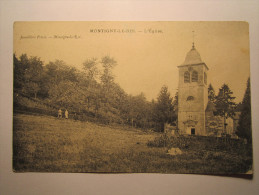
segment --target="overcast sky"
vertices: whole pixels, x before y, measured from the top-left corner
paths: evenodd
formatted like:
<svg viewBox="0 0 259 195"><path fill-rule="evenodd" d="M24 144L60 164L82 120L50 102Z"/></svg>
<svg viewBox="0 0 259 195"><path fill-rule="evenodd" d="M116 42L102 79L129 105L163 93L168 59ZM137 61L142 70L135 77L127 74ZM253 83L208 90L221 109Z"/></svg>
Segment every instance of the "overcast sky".
<svg viewBox="0 0 259 195"><path fill-rule="evenodd" d="M18 22L14 24L14 51L18 57L24 52L29 56L37 56L41 58L45 64L56 59L63 60L69 65L82 69L82 64L86 59L94 57L100 58L106 55L113 57L118 63L114 70L115 80L127 93L135 95L144 92L148 100L155 99L163 85L167 85L173 97L178 87L178 66L184 62L187 52L191 49L193 40L193 30L195 46L202 59L209 66L208 78L208 82L212 84L217 92L223 83L228 84L236 97L236 102L242 101L246 86L246 82L250 74L249 59L249 35L248 24L245 22ZM98 33L96 29L115 30L117 32L102 32ZM149 28L159 33L148 33ZM71 36L71 37L63 39L62 36ZM122 32L122 30L127 31L131 32Z"/></svg>

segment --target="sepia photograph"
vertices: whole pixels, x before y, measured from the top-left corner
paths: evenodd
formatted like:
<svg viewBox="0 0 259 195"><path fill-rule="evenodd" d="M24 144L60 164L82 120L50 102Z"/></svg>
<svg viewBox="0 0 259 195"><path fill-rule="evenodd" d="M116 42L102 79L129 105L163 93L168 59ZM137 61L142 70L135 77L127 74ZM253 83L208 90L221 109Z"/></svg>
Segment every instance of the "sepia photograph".
<svg viewBox="0 0 259 195"><path fill-rule="evenodd" d="M253 155L250 76L249 23L241 21L204 21L200 22L150 21L114 21L110 22L92 21L48 22L29 21L25 22L14 22L13 27L13 136L12 150L13 172L97 173L157 173L180 174L230 175L242 175L253 176Z"/></svg>

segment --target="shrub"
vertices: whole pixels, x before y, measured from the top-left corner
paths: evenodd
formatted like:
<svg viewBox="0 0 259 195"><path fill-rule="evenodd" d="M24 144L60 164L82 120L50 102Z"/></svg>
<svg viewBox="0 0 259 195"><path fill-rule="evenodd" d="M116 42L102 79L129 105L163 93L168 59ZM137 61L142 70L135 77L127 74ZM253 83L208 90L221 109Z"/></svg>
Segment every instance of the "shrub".
<svg viewBox="0 0 259 195"><path fill-rule="evenodd" d="M147 146L152 147L169 147L171 145L171 141L169 137L165 134L160 135L162 136L157 137L153 140L152 141L148 141Z"/></svg>

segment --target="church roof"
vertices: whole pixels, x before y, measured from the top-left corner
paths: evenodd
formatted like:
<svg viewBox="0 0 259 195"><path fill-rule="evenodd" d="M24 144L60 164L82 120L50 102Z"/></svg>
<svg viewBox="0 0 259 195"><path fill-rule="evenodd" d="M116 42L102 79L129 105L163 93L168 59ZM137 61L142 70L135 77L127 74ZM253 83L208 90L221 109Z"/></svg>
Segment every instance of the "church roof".
<svg viewBox="0 0 259 195"><path fill-rule="evenodd" d="M201 57L199 53L196 49L193 43L192 49L187 53L184 63L181 65L189 65L196 64L200 64L204 63L201 59Z"/></svg>

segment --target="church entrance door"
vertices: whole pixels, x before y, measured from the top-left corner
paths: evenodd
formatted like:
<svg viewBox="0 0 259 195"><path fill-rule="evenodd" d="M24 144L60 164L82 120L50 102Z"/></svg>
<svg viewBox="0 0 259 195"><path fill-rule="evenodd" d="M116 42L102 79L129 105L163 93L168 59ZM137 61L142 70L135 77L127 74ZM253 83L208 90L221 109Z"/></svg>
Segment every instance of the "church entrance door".
<svg viewBox="0 0 259 195"><path fill-rule="evenodd" d="M195 135L195 128L191 128L191 135Z"/></svg>

